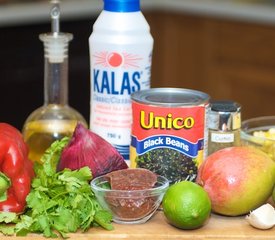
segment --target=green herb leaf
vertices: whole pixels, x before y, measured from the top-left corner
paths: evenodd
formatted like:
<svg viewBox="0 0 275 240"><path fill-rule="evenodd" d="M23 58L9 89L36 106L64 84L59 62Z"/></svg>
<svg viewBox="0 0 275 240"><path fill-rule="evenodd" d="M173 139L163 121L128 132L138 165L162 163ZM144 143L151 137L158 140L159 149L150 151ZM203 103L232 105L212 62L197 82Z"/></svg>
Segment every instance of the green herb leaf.
<svg viewBox="0 0 275 240"><path fill-rule="evenodd" d="M36 165L36 175L37 173L40 178L41 174L43 177L46 173L46 176L52 176L56 173L56 169L58 162L59 162L62 151L69 141L69 139L70 138L66 137L62 139L63 140L53 142L51 146L47 149L45 153L42 157L41 160L42 164L40 164ZM43 170L43 171L40 170L44 169ZM38 173L37 171L38 169Z"/></svg>
<svg viewBox="0 0 275 240"><path fill-rule="evenodd" d="M94 218L95 218L96 223L97 223L101 226L108 230L112 230L114 229L112 223L111 225L112 217L112 216L110 212L99 210L101 211L97 211Z"/></svg>
<svg viewBox="0 0 275 240"><path fill-rule="evenodd" d="M0 222L3 223L3 222L6 223L12 223L16 222L16 221L18 218L16 214L17 213L9 212L0 212Z"/></svg>
<svg viewBox="0 0 275 240"><path fill-rule="evenodd" d="M21 219L21 221L17 223L15 227L15 231L17 236L25 236L30 232L32 232L32 227L31 227L33 224L35 220L33 218L26 215L22 215L20 219Z"/></svg>
<svg viewBox="0 0 275 240"><path fill-rule="evenodd" d="M1 232L5 235L11 236L14 235L15 231L14 226L7 225L3 224L0 224L0 232Z"/></svg>

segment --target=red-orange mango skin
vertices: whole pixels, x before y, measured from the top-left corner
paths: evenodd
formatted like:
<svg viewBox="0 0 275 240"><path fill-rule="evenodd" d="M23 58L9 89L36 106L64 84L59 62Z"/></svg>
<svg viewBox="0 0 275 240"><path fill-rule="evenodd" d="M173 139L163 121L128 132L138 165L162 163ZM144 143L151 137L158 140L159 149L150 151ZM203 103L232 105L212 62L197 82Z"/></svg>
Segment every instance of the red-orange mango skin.
<svg viewBox="0 0 275 240"><path fill-rule="evenodd" d="M269 156L254 147L243 146L239 147L232 147L223 149L216 152L207 157L199 168L197 179L197 183L201 185L208 192L212 205L212 211L219 214L230 216L236 216L245 214L265 203L270 196L271 196L275 180L275 162L268 157Z"/></svg>

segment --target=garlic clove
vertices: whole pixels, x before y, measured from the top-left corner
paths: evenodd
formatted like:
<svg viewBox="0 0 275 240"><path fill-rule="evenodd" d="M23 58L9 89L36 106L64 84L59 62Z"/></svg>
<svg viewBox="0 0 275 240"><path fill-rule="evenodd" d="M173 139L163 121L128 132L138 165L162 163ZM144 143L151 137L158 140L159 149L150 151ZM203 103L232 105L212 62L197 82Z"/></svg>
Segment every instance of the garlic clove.
<svg viewBox="0 0 275 240"><path fill-rule="evenodd" d="M267 203L254 210L250 212L250 214L246 216L246 220L250 223L249 224L256 228L261 229L268 229L272 228L275 224L275 210L272 205L271 205Z"/></svg>

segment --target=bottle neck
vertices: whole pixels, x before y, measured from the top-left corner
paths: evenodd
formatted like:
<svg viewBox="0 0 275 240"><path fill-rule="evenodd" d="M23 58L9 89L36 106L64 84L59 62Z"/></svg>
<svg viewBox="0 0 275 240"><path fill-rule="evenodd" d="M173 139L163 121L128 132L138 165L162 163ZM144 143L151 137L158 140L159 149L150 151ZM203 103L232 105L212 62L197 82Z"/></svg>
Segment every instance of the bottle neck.
<svg viewBox="0 0 275 240"><path fill-rule="evenodd" d="M68 103L68 43L73 38L72 34L66 33L53 33L47 34L40 34L39 37L44 43L44 104L46 105L50 104L67 105Z"/></svg>
<svg viewBox="0 0 275 240"><path fill-rule="evenodd" d="M69 58L65 57L62 62L50 62L48 57L46 55L45 59L44 72L44 104L48 105L49 104L67 105L68 103L68 59Z"/></svg>

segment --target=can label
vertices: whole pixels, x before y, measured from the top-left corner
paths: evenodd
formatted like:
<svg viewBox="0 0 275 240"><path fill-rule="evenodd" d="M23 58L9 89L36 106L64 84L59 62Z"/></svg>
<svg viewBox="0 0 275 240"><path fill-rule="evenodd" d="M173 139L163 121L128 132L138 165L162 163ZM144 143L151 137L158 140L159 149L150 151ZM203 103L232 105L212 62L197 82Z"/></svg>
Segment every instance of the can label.
<svg viewBox="0 0 275 240"><path fill-rule="evenodd" d="M194 181L197 175L197 169L203 158L205 123L205 104L197 106L171 107L156 106L148 104L144 104L132 101L133 120L132 129L131 146L130 153L131 167L142 167L150 170L169 179L170 183L174 183L183 180L187 180Z"/></svg>

